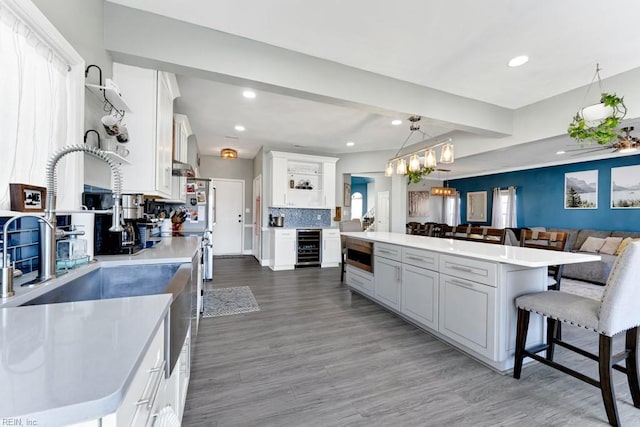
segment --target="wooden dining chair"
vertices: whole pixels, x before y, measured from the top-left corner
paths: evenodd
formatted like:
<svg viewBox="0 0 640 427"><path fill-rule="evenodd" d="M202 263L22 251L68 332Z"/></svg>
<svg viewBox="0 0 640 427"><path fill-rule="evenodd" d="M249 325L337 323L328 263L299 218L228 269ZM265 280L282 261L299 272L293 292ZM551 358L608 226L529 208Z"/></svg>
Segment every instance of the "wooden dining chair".
<svg viewBox="0 0 640 427"><path fill-rule="evenodd" d="M520 246L524 247L560 251L564 251L568 249L567 245L568 233L564 232L544 232L533 230L521 230ZM548 275L548 289L553 290L560 290L560 285L563 269L563 265L548 266L549 277Z"/></svg>
<svg viewBox="0 0 640 427"><path fill-rule="evenodd" d="M640 382L638 370L638 343L640 320L640 312L636 303L640 300L640 241L630 244L618 257L611 271L601 301L561 291L553 292L542 292L520 296L515 301L518 313L514 370L514 378L520 379L522 371L524 358L528 357L599 388L601 392L608 420L612 426L620 426L612 378L613 369L626 374L633 404L636 408L640 408ZM597 332L599 336L599 351L597 355L568 343L557 337L556 329L562 322ZM593 378L554 361L554 350L556 345L598 362L599 368L599 379ZM527 349L526 344L529 320L532 312L544 316L547 320L546 344ZM612 351L612 338L622 333L626 334L623 352L615 354ZM546 357L537 354L546 350ZM624 360L625 366L618 365Z"/></svg>
<svg viewBox="0 0 640 427"><path fill-rule="evenodd" d="M502 229L486 227L469 227L467 230L467 236L463 240L476 241L486 243L500 244L504 244L505 240L506 230Z"/></svg>

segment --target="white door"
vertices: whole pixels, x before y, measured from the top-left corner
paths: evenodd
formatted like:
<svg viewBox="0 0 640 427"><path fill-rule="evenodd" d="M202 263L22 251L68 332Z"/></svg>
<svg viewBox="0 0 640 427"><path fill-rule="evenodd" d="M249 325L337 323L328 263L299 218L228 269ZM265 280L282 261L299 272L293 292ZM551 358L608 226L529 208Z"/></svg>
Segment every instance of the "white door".
<svg viewBox="0 0 640 427"><path fill-rule="evenodd" d="M380 232L389 232L389 194L388 190L383 192L377 192L376 220L376 224L375 231Z"/></svg>
<svg viewBox="0 0 640 427"><path fill-rule="evenodd" d="M252 249L252 253L257 260L261 262L261 235L262 219L261 210L263 205L261 187L261 175L258 175L253 182L253 208Z"/></svg>
<svg viewBox="0 0 640 427"><path fill-rule="evenodd" d="M244 181L235 179L212 179L212 185L216 187L216 225L214 230L213 243L213 255L220 255L241 254L243 250L244 213Z"/></svg>

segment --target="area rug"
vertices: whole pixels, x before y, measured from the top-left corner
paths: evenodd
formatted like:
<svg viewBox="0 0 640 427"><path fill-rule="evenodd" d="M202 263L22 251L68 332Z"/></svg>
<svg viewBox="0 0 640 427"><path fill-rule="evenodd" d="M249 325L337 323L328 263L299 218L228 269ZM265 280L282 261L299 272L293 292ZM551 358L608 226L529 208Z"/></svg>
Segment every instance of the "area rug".
<svg viewBox="0 0 640 427"><path fill-rule="evenodd" d="M577 280L565 278L561 278L561 291L575 294L598 300L602 299L602 295L604 290L604 286L589 283Z"/></svg>
<svg viewBox="0 0 640 427"><path fill-rule="evenodd" d="M249 286L239 286L241 287L220 288L204 291L204 310L203 317L213 317L245 313L259 311L260 308Z"/></svg>

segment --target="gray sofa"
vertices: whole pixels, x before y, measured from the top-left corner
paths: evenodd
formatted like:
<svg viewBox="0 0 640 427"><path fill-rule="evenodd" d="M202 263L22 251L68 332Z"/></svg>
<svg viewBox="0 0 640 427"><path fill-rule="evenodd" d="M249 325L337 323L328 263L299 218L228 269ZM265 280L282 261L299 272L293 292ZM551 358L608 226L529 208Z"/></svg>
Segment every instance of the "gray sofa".
<svg viewBox="0 0 640 427"><path fill-rule="evenodd" d="M562 277L570 278L605 285L613 264L617 257L616 255L600 254L602 260L591 262L565 265L563 270ZM623 237L640 238L640 232L603 231L601 230L576 229L547 228L547 231L564 231L570 233L567 241L568 251L577 252L589 236L601 238L612 237Z"/></svg>

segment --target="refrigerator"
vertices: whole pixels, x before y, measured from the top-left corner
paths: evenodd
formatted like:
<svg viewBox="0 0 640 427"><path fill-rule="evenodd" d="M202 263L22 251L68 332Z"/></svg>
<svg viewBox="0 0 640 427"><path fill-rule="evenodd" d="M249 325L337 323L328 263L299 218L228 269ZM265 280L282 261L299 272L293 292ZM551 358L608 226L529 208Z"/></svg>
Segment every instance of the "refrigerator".
<svg viewBox="0 0 640 427"><path fill-rule="evenodd" d="M186 182L186 199L185 207L187 211L187 215L182 227L182 231L183 235L198 235L202 237L203 274L203 280L211 280L213 277L213 233L216 221L216 190L209 178L188 178Z"/></svg>

